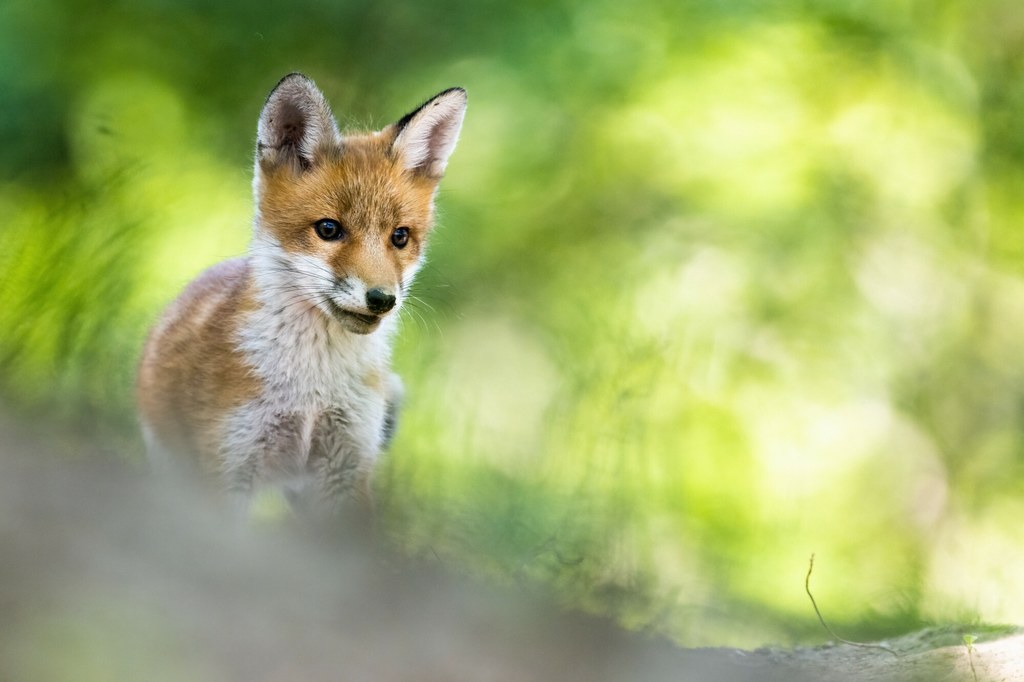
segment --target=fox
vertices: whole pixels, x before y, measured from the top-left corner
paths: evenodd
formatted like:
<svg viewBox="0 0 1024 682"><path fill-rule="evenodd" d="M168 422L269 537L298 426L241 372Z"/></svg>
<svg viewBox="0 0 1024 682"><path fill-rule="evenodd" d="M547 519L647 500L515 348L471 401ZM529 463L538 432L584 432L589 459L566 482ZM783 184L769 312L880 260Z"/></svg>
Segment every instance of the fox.
<svg viewBox="0 0 1024 682"><path fill-rule="evenodd" d="M258 119L253 177L254 216L250 244L244 255L216 264L195 278L165 310L144 341L136 382L137 411L146 450L159 467L182 463L211 483L246 516L254 494L268 487L282 491L294 509L332 517L348 499L373 513L373 468L394 435L405 388L390 366L399 313L421 265L434 222L436 193L460 134L467 105L467 91L458 87L444 90L392 124L377 131L342 133L323 93L308 76L292 72L270 91Z"/></svg>

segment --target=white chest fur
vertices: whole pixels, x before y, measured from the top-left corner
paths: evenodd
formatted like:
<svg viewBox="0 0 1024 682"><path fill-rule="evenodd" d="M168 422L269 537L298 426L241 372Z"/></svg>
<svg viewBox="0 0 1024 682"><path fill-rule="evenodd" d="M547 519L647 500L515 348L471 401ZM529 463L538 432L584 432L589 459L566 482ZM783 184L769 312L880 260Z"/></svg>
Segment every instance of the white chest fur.
<svg viewBox="0 0 1024 682"><path fill-rule="evenodd" d="M381 448L388 408L387 379L389 372L391 339L396 321L387 318L373 334L360 335L349 332L304 297L296 294L293 288L278 286L260 289L257 308L249 313L238 333L238 347L262 386L259 396L228 415L222 447L225 473L243 492L265 483L287 483L318 475L312 468L317 429L330 428L333 445L330 453L320 453L323 459L345 460L324 465L371 467Z"/></svg>
<svg viewBox="0 0 1024 682"><path fill-rule="evenodd" d="M239 347L264 387L265 399L284 408L322 407L359 399L359 394L388 369L393 319L383 321L381 328L371 334L363 335L351 333L311 304L300 301L283 301L276 297L268 297L247 319L239 333Z"/></svg>

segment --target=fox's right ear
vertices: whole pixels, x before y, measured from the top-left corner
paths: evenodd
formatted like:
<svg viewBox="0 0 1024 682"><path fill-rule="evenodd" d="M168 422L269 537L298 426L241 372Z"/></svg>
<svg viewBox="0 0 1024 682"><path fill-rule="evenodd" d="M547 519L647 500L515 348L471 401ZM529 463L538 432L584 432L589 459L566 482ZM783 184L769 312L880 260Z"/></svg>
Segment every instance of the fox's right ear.
<svg viewBox="0 0 1024 682"><path fill-rule="evenodd" d="M320 151L340 144L340 135L336 122L324 96L312 80L300 73L292 73L282 79L269 94L260 116L258 125L256 158L257 166L267 170L286 165L300 171L313 167Z"/></svg>

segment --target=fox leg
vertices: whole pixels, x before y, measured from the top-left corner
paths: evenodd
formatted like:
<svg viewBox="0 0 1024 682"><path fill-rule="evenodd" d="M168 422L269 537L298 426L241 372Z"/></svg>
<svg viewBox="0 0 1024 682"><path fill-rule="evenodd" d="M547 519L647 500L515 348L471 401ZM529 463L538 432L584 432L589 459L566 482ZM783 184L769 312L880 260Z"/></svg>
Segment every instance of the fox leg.
<svg viewBox="0 0 1024 682"><path fill-rule="evenodd" d="M262 413L258 410L245 410L233 421L222 444L219 460L222 464L222 484L233 507L237 508L241 515L246 515L252 496L260 485L277 480L284 480L300 476L305 452L302 420L295 414L267 412Z"/></svg>
<svg viewBox="0 0 1024 682"><path fill-rule="evenodd" d="M315 478L315 502L323 512L334 515L351 501L360 511L372 517L374 504L372 492L372 470L374 457L366 445L360 443L344 410L334 407L323 411L314 424L310 442L309 467Z"/></svg>
<svg viewBox="0 0 1024 682"><path fill-rule="evenodd" d="M398 424L399 414L404 397L404 386L400 378L396 374L392 373L389 377L387 402L382 435L382 441L381 450L386 450L389 446L394 437Z"/></svg>

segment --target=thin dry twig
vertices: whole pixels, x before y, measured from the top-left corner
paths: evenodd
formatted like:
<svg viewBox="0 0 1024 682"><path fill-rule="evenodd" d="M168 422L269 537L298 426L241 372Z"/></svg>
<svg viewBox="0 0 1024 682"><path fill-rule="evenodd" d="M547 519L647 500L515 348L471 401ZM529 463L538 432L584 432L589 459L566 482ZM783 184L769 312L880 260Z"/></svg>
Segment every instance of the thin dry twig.
<svg viewBox="0 0 1024 682"><path fill-rule="evenodd" d="M977 637L973 635L964 635L963 639L968 652L970 668L974 682L978 682L978 678L973 659L973 651L974 649L973 644Z"/></svg>
<svg viewBox="0 0 1024 682"><path fill-rule="evenodd" d="M876 649L884 651L894 656L899 657L898 653L889 647L881 644L870 644L848 640L839 636L827 623L823 617L810 588L810 579L813 571L815 554L812 554L810 558L809 567L805 580L805 589L820 622L824 629L836 640L848 645L860 648Z"/></svg>

